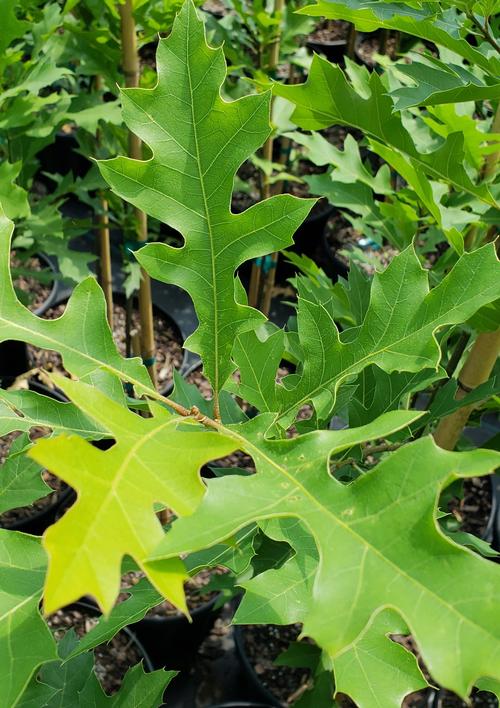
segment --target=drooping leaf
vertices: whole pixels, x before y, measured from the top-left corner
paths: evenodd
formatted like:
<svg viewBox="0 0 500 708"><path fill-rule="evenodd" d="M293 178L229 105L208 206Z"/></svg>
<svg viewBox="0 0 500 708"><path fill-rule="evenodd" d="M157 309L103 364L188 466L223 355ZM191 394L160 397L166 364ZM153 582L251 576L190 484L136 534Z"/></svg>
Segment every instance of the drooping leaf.
<svg viewBox="0 0 500 708"><path fill-rule="evenodd" d="M374 706L400 708L403 698L409 693L426 686L415 659L399 645L388 639L388 634L407 634L408 630L399 616L394 611L384 611L376 616L354 642L335 658L334 667L336 690L349 695L360 708L370 708ZM233 621L237 624L258 623L290 624L303 621L311 609L314 579L318 568L319 556L314 538L299 520L292 518L267 520L262 527L275 538L288 541L294 548L295 554L280 569L267 571L250 580L240 583L246 590Z"/></svg>
<svg viewBox="0 0 500 708"><path fill-rule="evenodd" d="M71 652L71 657L79 656L105 642L109 641L123 628L141 620L150 609L163 602L164 598L151 584L146 578L141 578L137 584L127 588L128 598L115 605L108 616L101 616L98 622L79 642ZM253 555L253 538L257 529L252 525L249 529L244 529L236 535L234 543L230 545L226 543L195 553L184 560L190 576L194 575L203 568L207 567L224 566L236 573L245 571Z"/></svg>
<svg viewBox="0 0 500 708"><path fill-rule="evenodd" d="M426 55L427 61L435 66L413 60L411 64L401 63L396 66L398 70L415 81L415 85L399 88L392 91L391 95L396 98L395 110L402 110L415 106L431 106L449 103L457 103L469 101L477 101L485 99L494 100L500 98L500 83L489 85L482 82L471 72L463 67L442 62L433 57Z"/></svg>
<svg viewBox="0 0 500 708"><path fill-rule="evenodd" d="M312 402L320 418L326 419L335 402L335 392L339 383L374 364L387 373L395 371L418 372L425 368L436 369L440 360L440 351L434 336L439 327L463 322L483 305L496 299L500 290L499 265L493 248L484 248L463 255L438 286L429 291L428 276L421 266L413 248L409 247L395 258L384 272L375 274L372 284L370 304L360 327L348 329L339 334L334 319L334 313L326 307L321 294L304 279L298 279L298 335L302 353L300 373L284 379L281 384L266 384L265 395L269 411L275 409L283 426L289 425L302 405ZM241 371L242 387L248 378L249 386L244 389L244 397L253 404L252 383L255 379L255 372L236 348L235 360ZM269 368L277 361L278 346L275 352L255 338L251 349L255 361L263 362L264 352L269 350ZM257 396L262 397L262 388Z"/></svg>
<svg viewBox="0 0 500 708"><path fill-rule="evenodd" d="M305 156L315 164L319 166L332 165L335 169L332 174L332 180L349 184L357 182L368 185L373 192L380 194L392 194L394 190L390 183L390 171L386 165L381 167L375 176L371 171L362 161L358 144L352 135L348 134L345 139L342 151L337 148L319 133L305 134L298 132L285 133L285 135L306 148Z"/></svg>
<svg viewBox="0 0 500 708"><path fill-rule="evenodd" d="M194 515L176 521L150 559L150 566L159 565L168 557L217 543L252 520L286 516L300 518L316 541L320 559L309 610L304 620L304 633L312 637L334 660L358 637L378 611L391 606L406 623L432 676L443 685L465 697L479 677L500 678L500 634L496 617L500 593L500 568L446 539L436 528L435 509L441 488L455 479L489 474L500 462L500 453L482 450L454 454L438 448L431 438L423 438L390 454L372 471L346 486L328 476L327 460L332 452L350 446L368 428L314 433L290 440L264 440L261 421L255 420L234 429L248 442L242 448L255 459L258 474L248 477L235 476L209 481L207 494ZM208 522L215 515L221 521L215 527ZM371 425L376 427L389 418L385 415ZM474 592L470 591L470 577L475 577ZM403 411L389 415L403 416Z"/></svg>
<svg viewBox="0 0 500 708"><path fill-rule="evenodd" d="M186 243L180 248L151 243L136 254L141 264L154 278L183 287L192 297L200 324L197 330L185 343L186 347L202 356L205 373L217 393L232 371L230 356L236 334L255 326L263 316L242 302L234 271L242 262L286 247L292 243L292 236L311 208L313 201L282 195L264 201L239 214L233 214L229 208L235 171L269 136L269 94L246 96L234 102L225 102L219 93L226 74L223 49L211 49L206 42L203 24L191 2L186 2L176 19L171 36L159 42L158 53L159 81L155 89L130 89L123 92L124 118L129 128L143 139L152 150L153 158L143 162L121 157L99 163L103 176L117 194L152 216L172 226L183 234Z"/></svg>
<svg viewBox="0 0 500 708"><path fill-rule="evenodd" d="M378 0L318 0L317 2L300 9L299 13L331 19L340 19L353 22L357 30L370 32L381 28L398 30L430 41L450 49L457 54L467 59L472 66L478 65L496 77L500 72L500 62L496 56L489 57L468 42L464 36L466 17L452 6L442 10L438 3L416 3L411 5L405 2L378 2Z"/></svg>
<svg viewBox="0 0 500 708"><path fill-rule="evenodd" d="M137 664L126 673L120 690L112 696L107 696L103 690L94 671L94 660L92 652L70 659L79 643L73 631L68 631L58 645L60 659L46 664L42 667L37 678L31 682L18 704L19 708L96 708L155 708L161 704L164 690L176 673L175 671L157 671L145 673L142 664Z"/></svg>
<svg viewBox="0 0 500 708"><path fill-rule="evenodd" d="M10 257L10 243L14 225L5 217L0 207L0 341L11 340L23 341L47 349L58 351L62 356L65 368L83 380L104 388L116 398L123 399L122 384L115 378L118 376L151 390L151 383L147 372L138 359L124 359L119 355L106 319L105 300L101 289L94 278L90 277L76 287L62 316L55 320L45 320L38 317L20 303L15 293L9 271Z"/></svg>
<svg viewBox="0 0 500 708"><path fill-rule="evenodd" d="M428 686L413 655L389 637L390 633L404 635L408 633L407 627L398 614L392 610L386 610L374 616L371 622L346 651L336 656L334 665L336 691L349 695L359 708L400 708L405 697L410 693L423 689Z"/></svg>
<svg viewBox="0 0 500 708"><path fill-rule="evenodd" d="M1 682L0 701L1 708L11 708L15 706L34 672L41 663L57 658L56 645L51 633L40 614L39 609L46 569L46 556L41 546L40 539L17 532L0 529L0 678Z"/></svg>
<svg viewBox="0 0 500 708"><path fill-rule="evenodd" d="M452 185L461 192L470 193L494 207L496 202L487 186L474 184L463 166L463 133L453 132L432 152L422 153L418 148L411 134L405 127L399 114L393 112L394 105L381 78L375 71L370 76L368 85L370 93L368 97L359 93L355 86L349 82L341 68L316 55L313 60L307 81L300 85L283 85L275 82L273 91L297 105L291 119L302 128L310 130L322 129L338 123L357 128L374 141L396 151L416 174L415 182L420 173L435 179L440 179Z"/></svg>
<svg viewBox="0 0 500 708"><path fill-rule="evenodd" d="M349 422L351 426L363 425L384 412L391 410L398 409L402 403L402 399L406 398L405 407L409 407L409 395L415 392L424 390L426 387L445 376L445 371L425 369L412 373L394 371L389 374L374 365L365 369L358 377L356 391L351 402L349 410Z"/></svg>
<svg viewBox="0 0 500 708"><path fill-rule="evenodd" d="M130 555L140 566L163 536L162 528L152 509L155 502L163 504L179 515L192 513L203 497L204 487L199 475L200 467L209 461L233 452L238 445L234 441L216 433L196 431L191 435L177 426L190 426L158 404L151 404L152 418L143 418L129 411L91 386L57 376L57 384L83 412L107 430L117 442L107 451L99 450L80 437L67 435L38 441L29 451L30 456L77 490L78 499L68 512L45 533L44 543L49 555L49 567L44 598L45 611L51 612L87 594L94 595L104 612L109 612L119 592L121 562L124 555ZM183 564L175 559L165 573L150 573L149 578L157 589L184 611L185 605L182 584L187 576Z"/></svg>

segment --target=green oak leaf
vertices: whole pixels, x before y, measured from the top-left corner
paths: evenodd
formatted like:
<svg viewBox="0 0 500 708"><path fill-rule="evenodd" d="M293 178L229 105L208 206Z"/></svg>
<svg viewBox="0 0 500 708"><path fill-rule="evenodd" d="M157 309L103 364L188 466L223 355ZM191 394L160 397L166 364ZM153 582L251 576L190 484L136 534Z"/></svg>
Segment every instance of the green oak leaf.
<svg viewBox="0 0 500 708"><path fill-rule="evenodd" d="M38 440L27 454L73 487L78 495L77 501L63 517L47 530L43 542L50 558L44 598L45 611L52 612L86 594L92 594L105 612L109 612L119 592L121 563L124 556L129 554L142 568L144 560L163 537L162 527L154 512L154 503L162 503L179 515L192 513L203 497L205 487L199 475L200 467L209 461L233 452L238 446L235 441L213 432L200 432L198 425L173 415L157 403L150 404L152 418L143 418L125 408L89 385L54 376L57 384L85 414L107 429L117 442L107 451L98 450L81 437L64 435L50 439ZM149 578L156 588L182 610L186 610L182 584L187 576L183 564L176 559L164 573L149 573ZM191 435L184 428L196 428Z"/></svg>
<svg viewBox="0 0 500 708"><path fill-rule="evenodd" d="M93 277L89 277L76 287L62 316L55 320L45 320L35 315L19 301L13 287L10 272L10 245L14 224L6 218L0 206L0 341L11 340L23 341L43 348L57 351L62 355L64 366L69 372L106 390L117 399L124 399L122 386L116 377L121 377L151 391L152 387L147 371L138 359L126 359L120 356L112 337L106 317L105 300L102 290Z"/></svg>
<svg viewBox="0 0 500 708"><path fill-rule="evenodd" d="M428 687L413 655L402 646L391 639L388 635L395 634L404 635L409 633L405 623L395 611L389 609L378 613L350 646L336 657L334 662L335 684L337 691L349 695L359 708L400 708L404 699L408 694Z"/></svg>
<svg viewBox="0 0 500 708"><path fill-rule="evenodd" d="M352 427L365 424L379 415L387 411L397 409L401 406L409 407L411 394L425 389L433 383L445 377L445 372L441 369L436 370L426 369L415 372L405 372L395 371L389 374L376 366L370 366L362 371L357 380L357 387L349 408L349 423Z"/></svg>
<svg viewBox="0 0 500 708"><path fill-rule="evenodd" d="M73 658L74 650L80 643L71 629L64 636L58 646L60 660L49 662L42 666L38 676L29 685L18 704L18 708L96 708L155 708L161 705L164 690L177 672L160 670L146 673L140 663L127 671L119 691L112 696L106 695L102 688L94 671L93 653L89 653Z"/></svg>
<svg viewBox="0 0 500 708"><path fill-rule="evenodd" d="M34 501L48 495L52 490L43 480L41 476L42 468L36 462L25 457L24 452L30 443L28 435L22 435L15 440L11 446L9 456L0 468L0 513L30 504Z"/></svg>
<svg viewBox="0 0 500 708"><path fill-rule="evenodd" d="M276 624L283 625L302 622L307 614L318 563L318 553L314 539L301 522L293 518L271 519L260 524L265 534L274 540L289 543L295 552L280 568L270 568L250 579L242 581L238 584L246 590L233 619L233 624Z"/></svg>
<svg viewBox="0 0 500 708"><path fill-rule="evenodd" d="M349 695L360 708L370 708L374 706L400 708L403 699L408 693L427 687L414 657L388 638L388 634L409 634L405 624L394 611L385 611L373 617L372 621L351 645L335 658L334 667L336 690ZM314 580L317 571L319 558L315 540L302 523L295 518L269 519L262 524L265 532L277 540L287 541L294 549L295 555L277 570L271 569L249 580L240 583L246 590L233 620L234 624L261 623L286 624L302 622L310 611Z"/></svg>
<svg viewBox="0 0 500 708"><path fill-rule="evenodd" d="M306 148L305 157L318 166L331 165L335 168L331 174L333 181L344 182L348 184L359 182L368 186L370 190L378 194L393 194L393 189L390 182L390 171L387 165L383 165L374 176L368 166L362 162L358 144L352 135L348 134L345 139L342 151L337 148L319 133L306 134L297 132L285 133L284 135Z"/></svg>
<svg viewBox="0 0 500 708"><path fill-rule="evenodd" d="M391 91L391 96L396 99L394 109L400 111L415 106L431 106L449 103L457 103L469 101L496 100L500 97L500 83L489 85L483 83L471 72L464 67L453 64L447 64L427 55L424 57L435 66L415 60L416 56L412 54L412 64L397 63L397 70L415 81L415 85L402 87Z"/></svg>
<svg viewBox="0 0 500 708"><path fill-rule="evenodd" d="M273 84L273 93L290 100L296 107L291 119L301 128L311 130L321 129L339 123L359 129L369 138L386 147L386 152L394 150L399 161L407 166L405 174L411 170L415 175L411 185L414 189L418 181L425 181L425 174L434 179L440 179L454 186L458 191L470 193L493 207L497 204L486 184L477 185L473 183L463 165L464 137L461 132L452 132L434 151L424 153L420 151L409 131L405 127L399 114L394 112L394 103L379 75L375 71L370 75L368 83L370 96L359 93L355 85L350 83L342 69L315 54L307 81L303 84L286 86L278 83Z"/></svg>
<svg viewBox="0 0 500 708"><path fill-rule="evenodd" d="M3 161L0 165L0 201L8 218L16 219L29 216L30 212L30 208L28 198L28 194L25 189L16 184L15 181L22 169L22 162L19 161L13 164L7 161Z"/></svg>
<svg viewBox="0 0 500 708"><path fill-rule="evenodd" d="M410 244L416 232L417 220L412 220L403 208L399 210L400 221L396 222L394 218L388 218L384 210L390 205L392 201L380 202L374 198L375 182L370 188L364 180L348 183L344 179L339 180L338 169L334 171L305 177L304 180L309 186L312 194L326 197L335 208L344 208L361 217L360 222L365 230L368 226L374 235L374 239L382 245L382 237L401 251ZM432 209L439 218L439 210L432 201ZM393 196L394 204L400 204L399 200ZM351 220L350 215L345 215ZM393 210L392 217L397 206Z"/></svg>
<svg viewBox="0 0 500 708"><path fill-rule="evenodd" d="M15 10L19 0L4 0L2 7L2 31L0 35L0 53L4 56L5 51L13 40L21 38L31 25L28 22L18 19Z"/></svg>
<svg viewBox="0 0 500 708"><path fill-rule="evenodd" d="M42 593L46 567L46 556L39 539L22 533L0 529L0 679L1 683L0 704L1 708L13 708L18 702L31 677L40 664L57 658L56 644L49 629L39 613L39 605Z"/></svg>
<svg viewBox="0 0 500 708"><path fill-rule="evenodd" d="M132 586L125 591L130 595L126 600L115 605L108 616L101 616L98 622L79 642L71 651L70 658L78 656L113 638L121 629L142 619L150 609L162 602L164 598L151 584L146 578L141 578L137 584ZM254 553L253 546L253 541L257 528L253 525L236 534L233 544L223 543L188 556L185 560L185 564L191 577L205 567L213 567L221 565L230 569L235 573L243 572L247 568Z"/></svg>
<svg viewBox="0 0 500 708"><path fill-rule="evenodd" d="M442 356L434 335L441 326L463 323L483 305L496 299L500 291L499 264L493 247L488 246L462 256L444 279L434 289L429 290L428 275L422 268L414 250L411 246L394 258L384 272L376 273L372 282L370 303L360 326L338 332L331 299L303 278L297 278L298 296L297 323L302 357L298 372L277 383L267 375L265 385L253 393L255 379L264 363L271 369L277 362L280 345L278 333L273 346L263 343L254 335L251 345L252 363L243 351L244 345L236 347L234 357L241 373L241 391L244 398L258 407L264 397L269 411L278 413L280 424L287 427L303 405L312 402L320 418L325 420L333 408L338 384L373 364L389 374L394 371L415 373L427 368L437 369Z"/></svg>
<svg viewBox="0 0 500 708"><path fill-rule="evenodd" d="M437 529L435 515L437 501L442 487L459 478L486 475L500 464L500 453L483 450L455 454L438 448L430 436L409 444L388 455L375 469L346 486L329 476L327 463L332 454L355 444L355 440L368 437L390 420L402 422L407 413L401 411L386 414L365 428L336 431L320 431L289 440L265 440L260 419L232 428L245 442L242 447L254 460L258 472L251 477L231 476L209 481L207 494L194 515L176 521L149 560L149 565L160 567L166 558L220 542L253 520L289 516L300 519L315 539L320 557L309 610L305 618L303 633L313 638L334 662L356 640L377 613L390 606L408 627L432 676L442 685L466 697L479 677L500 678L500 630L496 620L500 598L500 568L450 541ZM216 527L209 520L218 518ZM472 588L470 577L476 578Z"/></svg>
<svg viewBox="0 0 500 708"><path fill-rule="evenodd" d="M430 41L449 49L468 60L471 66L479 66L496 78L500 73L500 62L496 56L487 56L477 48L471 45L465 38L467 21L464 15L453 8L442 10L438 3L416 3L412 5L404 2L380 2L376 0L319 0L315 3L299 9L298 13L330 19L340 19L353 22L357 30L371 32L381 28L398 30Z"/></svg>
<svg viewBox="0 0 500 708"><path fill-rule="evenodd" d="M263 316L242 302L241 286L235 276L236 267L248 260L292 245L292 236L315 202L282 194L259 203L240 214L233 214L229 208L236 169L260 147L269 135L270 94L250 95L228 103L221 97L220 90L226 76L223 48L213 49L206 44L204 25L191 1L187 1L177 17L171 35L159 43L157 57L159 80L155 89L129 89L122 92L125 123L151 148L152 156L147 162L121 157L99 163L102 174L115 192L148 214L170 225L183 234L186 243L180 248L159 244L150 244L136 254L141 265L156 279L175 284L186 290L193 300L200 324L184 345L202 357L205 373L217 394L232 371L230 356L235 336L240 332L253 328Z"/></svg>
<svg viewBox="0 0 500 708"><path fill-rule="evenodd" d="M32 390L16 390L8 391L0 389L0 435L6 435L11 432L18 431L29 432L33 426L50 427L54 433L66 433L79 435L93 440L108 436L106 430L84 415L74 403L60 401Z"/></svg>

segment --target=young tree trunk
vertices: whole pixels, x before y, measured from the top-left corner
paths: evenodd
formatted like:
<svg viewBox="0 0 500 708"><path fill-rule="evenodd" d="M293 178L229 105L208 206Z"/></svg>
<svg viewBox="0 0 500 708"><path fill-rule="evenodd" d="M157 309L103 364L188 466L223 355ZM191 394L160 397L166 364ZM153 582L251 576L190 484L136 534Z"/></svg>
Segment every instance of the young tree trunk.
<svg viewBox="0 0 500 708"><path fill-rule="evenodd" d="M137 47L135 21L134 22L132 0L127 0L118 6L121 22L122 62L126 87L135 87L139 86L140 68ZM155 348L153 316L150 279L147 273L141 268L141 277L139 291L139 307L141 327L140 337L141 341L141 355L149 371L152 381L156 386L155 361ZM148 234L146 213L136 208L137 232L137 241L146 243ZM129 131L129 156L134 159L142 160L142 142L139 137Z"/></svg>
<svg viewBox="0 0 500 708"><path fill-rule="evenodd" d="M489 379L497 358L500 353L500 330L493 332L481 333L477 338L463 366L458 378L459 384L459 389L456 396L458 400L462 399L470 392ZM434 434L434 439L439 446L448 450L454 450L470 415L476 404L463 407L452 414L442 419L438 425Z"/></svg>
<svg viewBox="0 0 500 708"><path fill-rule="evenodd" d="M274 286L276 266L278 258L278 253L274 253L271 257L270 268L265 275L261 268L254 261L252 268L249 292L249 304L254 307L261 305L261 309L266 316L269 314L270 304L272 292ZM274 72L278 65L281 39L281 26L273 43L270 48L270 55L268 68L270 75ZM272 161L274 140L271 135L263 146L263 156L265 160ZM262 199L268 199L271 195L271 186L268 176L264 175L262 194ZM285 7L285 0L275 0L275 6L274 11L276 15L281 15ZM263 286L262 299L260 298L262 285Z"/></svg>
<svg viewBox="0 0 500 708"><path fill-rule="evenodd" d="M100 191L98 195L101 213L97 214L97 232L99 255L99 281L104 293L106 304L107 318L111 329L113 329L113 305L112 282L112 270L109 227L108 208L108 203ZM102 90L102 77L96 74L94 82L95 90L98 92ZM99 149L101 137L99 127L96 132L96 143L97 149Z"/></svg>

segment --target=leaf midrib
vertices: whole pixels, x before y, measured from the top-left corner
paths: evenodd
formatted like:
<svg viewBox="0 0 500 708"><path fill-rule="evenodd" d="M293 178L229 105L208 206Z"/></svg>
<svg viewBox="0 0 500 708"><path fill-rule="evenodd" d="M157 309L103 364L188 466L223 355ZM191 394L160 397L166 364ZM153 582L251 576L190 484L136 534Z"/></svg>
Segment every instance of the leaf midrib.
<svg viewBox="0 0 500 708"><path fill-rule="evenodd" d="M439 323L439 320L442 314L440 316L408 334L408 333L383 348L371 352L354 363L346 369L335 376L323 382L305 395L301 399L284 410L279 412L278 420L290 414L296 408L306 404L311 398L315 396L323 390L325 386L330 386L335 382L340 382L352 373L356 373L356 367L363 365L368 360L373 357L377 357L394 347L399 346L406 338L417 336L427 328L431 328L431 336L433 337L436 330L442 326L446 326L447 322ZM464 303L463 302L447 311L448 314L455 311L459 310ZM399 356L404 356L404 352L398 352ZM341 346L348 346L341 343L340 341ZM409 354L408 356L417 356ZM307 302L312 303L304 298Z"/></svg>
<svg viewBox="0 0 500 708"><path fill-rule="evenodd" d="M369 541L346 524L301 484L286 468L281 466L254 444L239 434L231 431L234 436L240 439L244 443L245 449L252 457L259 457L281 474L303 495L311 501L313 506L316 506L321 513L330 518L336 523L347 533L352 535L356 542L381 558L383 562L393 567L397 574L406 578L409 582L418 586L426 593L436 598L437 602L447 608L461 619L497 642L498 638L480 625L476 624L468 617L462 614L451 604L447 602L420 581L407 573L391 560L383 555L382 551L370 544ZM322 547L314 531L306 520L296 514L299 518L305 522L315 539L316 545L319 551ZM434 482L426 486L433 486ZM335 484L334 479L329 480ZM275 500L276 505L279 500Z"/></svg>
<svg viewBox="0 0 500 708"><path fill-rule="evenodd" d="M412 154L393 144L389 137L384 135L383 128L378 136L375 132L368 127L352 120L348 121L343 120L341 116L336 115L335 120L339 123L348 126L354 127L365 132L375 139L380 141L380 134L392 148L405 155L420 166L424 173L428 172L436 177L452 184L460 190L463 190L480 199L488 205L493 206L492 202L465 185L455 181L451 176L444 175L426 162L422 161L417 150ZM314 113L324 116L331 124L332 118L332 113L318 108L313 108ZM414 143L405 127L401 123L401 129L408 134L408 138ZM372 97L376 98L375 103L378 112L378 97L372 93ZM306 109L311 110L308 106L304 104L296 104ZM329 81L327 80L326 83L331 96L331 89ZM323 76L327 79L322 64L320 64ZM333 105L337 105L333 96L332 96ZM432 157L432 152L427 154ZM364 99L365 102L370 99Z"/></svg>

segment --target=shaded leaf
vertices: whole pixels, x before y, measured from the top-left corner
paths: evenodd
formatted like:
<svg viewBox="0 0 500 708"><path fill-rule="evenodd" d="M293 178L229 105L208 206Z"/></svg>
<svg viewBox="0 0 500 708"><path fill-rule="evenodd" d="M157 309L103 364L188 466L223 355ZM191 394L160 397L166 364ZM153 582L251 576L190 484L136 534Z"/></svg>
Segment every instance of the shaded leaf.
<svg viewBox="0 0 500 708"><path fill-rule="evenodd" d="M57 658L56 645L51 633L40 614L39 609L46 569L46 556L41 546L40 539L17 532L0 529L0 571L2 580L0 584L0 678L2 689L0 693L0 707L9 708L15 706L34 672L41 663Z"/></svg>
<svg viewBox="0 0 500 708"><path fill-rule="evenodd" d="M285 97L297 106L291 119L302 128L310 130L322 129L338 123L357 128L370 138L398 152L416 174L415 182L421 173L435 179L441 179L449 183L461 192L470 193L494 207L496 203L487 186L474 184L463 166L463 133L454 131L432 152L422 153L405 127L399 114L393 112L393 99L389 96L382 80L375 71L370 75L369 82L370 97L362 96L348 80L341 68L316 55L313 60L308 78L304 84L286 86L275 82L273 90L276 94Z"/></svg>

